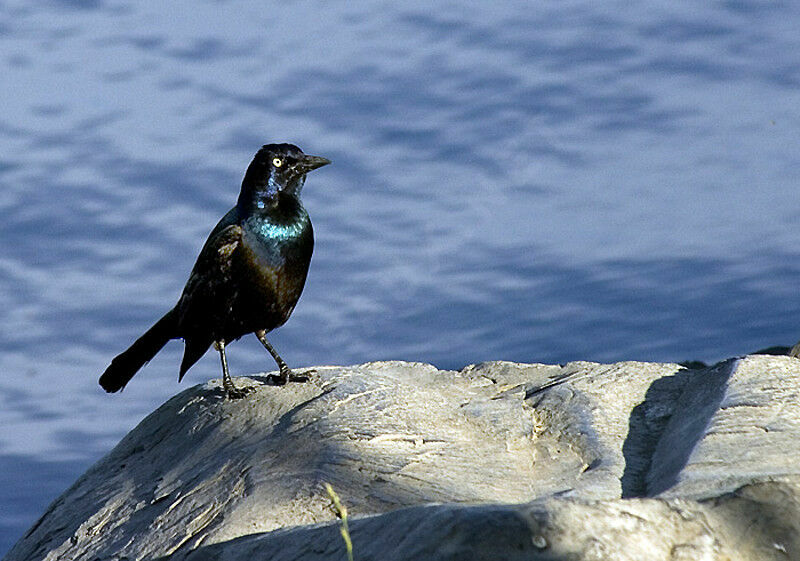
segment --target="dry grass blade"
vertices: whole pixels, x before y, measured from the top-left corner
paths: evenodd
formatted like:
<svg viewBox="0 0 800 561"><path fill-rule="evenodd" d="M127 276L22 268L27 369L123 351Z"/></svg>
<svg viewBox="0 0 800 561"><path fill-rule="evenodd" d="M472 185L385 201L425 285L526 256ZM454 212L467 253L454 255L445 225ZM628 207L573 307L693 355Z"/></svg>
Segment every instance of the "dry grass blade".
<svg viewBox="0 0 800 561"><path fill-rule="evenodd" d="M338 496L329 483L325 483L325 488L332 502L332 507L337 516L341 520L340 532L345 543L347 553L348 561L353 561L353 548L348 526L348 516L346 506L342 504Z"/></svg>

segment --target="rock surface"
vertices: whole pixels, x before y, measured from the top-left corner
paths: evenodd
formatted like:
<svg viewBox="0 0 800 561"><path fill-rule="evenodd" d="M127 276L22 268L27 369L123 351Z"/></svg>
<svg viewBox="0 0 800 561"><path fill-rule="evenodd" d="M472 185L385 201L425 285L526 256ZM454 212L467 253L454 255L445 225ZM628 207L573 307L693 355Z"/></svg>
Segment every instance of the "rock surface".
<svg viewBox="0 0 800 561"><path fill-rule="evenodd" d="M699 370L673 364L628 362L606 365L578 361L563 366L494 362L470 366L459 372L441 371L429 365L398 362L318 368L315 381L278 387L266 385L263 378L237 379L257 389L244 400L225 400L218 381L186 389L149 416L59 498L7 555L6 560L105 559L345 560L343 542L322 483L331 483L348 508L356 560L546 559L550 560L705 559L800 559L800 359L753 355Z"/></svg>

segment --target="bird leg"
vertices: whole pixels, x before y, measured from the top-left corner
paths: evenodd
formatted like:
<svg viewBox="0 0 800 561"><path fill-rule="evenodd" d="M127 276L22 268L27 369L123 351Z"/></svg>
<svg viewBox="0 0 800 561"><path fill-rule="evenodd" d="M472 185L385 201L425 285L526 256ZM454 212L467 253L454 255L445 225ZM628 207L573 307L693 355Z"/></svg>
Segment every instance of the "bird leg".
<svg viewBox="0 0 800 561"><path fill-rule="evenodd" d="M235 386L229 374L225 350L225 346L226 344L224 340L219 340L214 343L215 348L219 351L220 355L223 373L223 380L222 378L223 387L229 399L239 399L244 397L253 390L250 387L240 389Z"/></svg>
<svg viewBox="0 0 800 561"><path fill-rule="evenodd" d="M299 381L303 382L308 381L308 377L303 375L297 375L291 370L266 338L266 330L260 330L255 332L256 335L261 343L272 356L276 362L279 368L279 375L269 377L274 381L276 385L284 385L289 381Z"/></svg>

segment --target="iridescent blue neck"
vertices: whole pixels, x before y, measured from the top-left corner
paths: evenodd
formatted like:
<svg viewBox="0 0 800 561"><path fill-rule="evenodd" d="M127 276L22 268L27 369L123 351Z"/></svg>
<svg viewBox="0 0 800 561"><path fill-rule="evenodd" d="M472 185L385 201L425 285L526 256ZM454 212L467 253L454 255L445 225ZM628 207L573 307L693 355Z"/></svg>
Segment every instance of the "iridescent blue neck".
<svg viewBox="0 0 800 561"><path fill-rule="evenodd" d="M286 185L280 185L273 175L268 175L262 183L255 183L246 179L243 183L237 203L237 208L242 216L247 216L254 213L261 213L266 212L277 207L282 199L290 198L299 201L299 195L305 180L305 175Z"/></svg>
<svg viewBox="0 0 800 561"><path fill-rule="evenodd" d="M254 225L254 229L262 238L280 242L296 238L307 228L309 222L307 213L303 210L302 214L289 222L275 222L271 220L259 220L258 224Z"/></svg>

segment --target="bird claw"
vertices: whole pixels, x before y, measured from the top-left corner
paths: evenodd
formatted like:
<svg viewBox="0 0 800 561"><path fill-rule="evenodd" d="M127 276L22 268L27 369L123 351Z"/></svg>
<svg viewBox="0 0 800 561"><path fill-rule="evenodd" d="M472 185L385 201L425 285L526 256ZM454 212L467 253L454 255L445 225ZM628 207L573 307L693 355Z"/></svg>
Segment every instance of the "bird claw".
<svg viewBox="0 0 800 561"><path fill-rule="evenodd" d="M228 399L234 400L241 399L245 397L256 390L251 386L247 386L242 388L238 388L232 384L224 386L224 390L226 395Z"/></svg>
<svg viewBox="0 0 800 561"><path fill-rule="evenodd" d="M279 374L269 374L267 377L268 383L273 385L282 386L290 382L295 382L302 383L307 382L311 379L309 375L316 370L309 370L302 373L296 373L287 367L287 368L280 370Z"/></svg>

